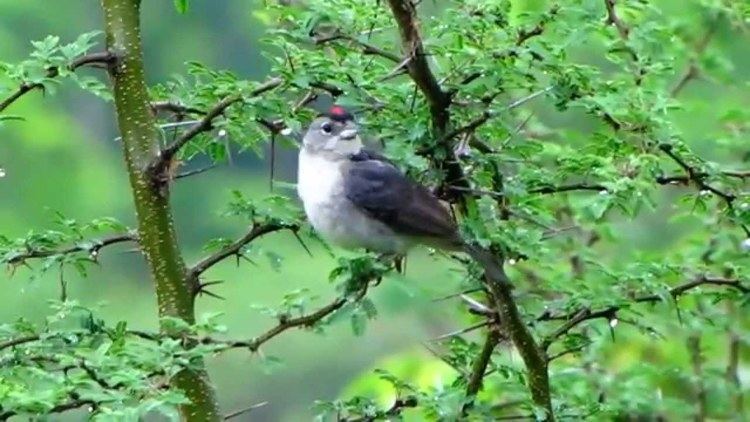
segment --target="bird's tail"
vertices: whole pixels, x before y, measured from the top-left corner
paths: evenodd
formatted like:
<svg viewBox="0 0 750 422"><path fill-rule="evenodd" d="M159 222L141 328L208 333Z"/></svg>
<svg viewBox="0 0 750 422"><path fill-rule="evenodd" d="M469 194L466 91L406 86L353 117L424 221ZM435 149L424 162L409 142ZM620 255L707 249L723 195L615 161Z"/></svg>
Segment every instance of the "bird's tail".
<svg viewBox="0 0 750 422"><path fill-rule="evenodd" d="M505 284L510 286L511 284L504 270L502 262L494 253L487 249L467 243L463 243L463 250L482 266L488 279L493 282Z"/></svg>

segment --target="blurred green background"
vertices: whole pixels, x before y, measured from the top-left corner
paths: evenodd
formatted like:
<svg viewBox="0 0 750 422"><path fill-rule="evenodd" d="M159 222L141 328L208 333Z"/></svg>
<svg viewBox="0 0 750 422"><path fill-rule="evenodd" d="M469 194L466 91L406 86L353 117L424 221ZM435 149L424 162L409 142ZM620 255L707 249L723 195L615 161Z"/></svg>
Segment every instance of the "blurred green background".
<svg viewBox="0 0 750 422"><path fill-rule="evenodd" d="M230 411L267 400L269 404L251 413L254 420L308 420L315 399L331 400L346 392L352 381L378 367L398 364L405 371L420 370L424 385L438 385L453 376L420 343L461 327L460 309L455 303L431 301L455 290L461 277L444 262L417 251L411 256L406 274L390 278L371 293L380 313L361 339L355 336L344 318L323 335L295 330L273 340L255 355L239 350L209 360L210 371L217 384L223 410ZM26 122L14 122L0 128L0 167L7 173L0 181L0 232L11 238L50 226L54 210L81 221L111 215L132 226L134 219L126 175L117 142L112 105L65 83L54 97L34 92L12 106L8 112L26 117ZM262 80L269 69L258 41L264 31L261 22L252 15L258 3L246 0L192 1L188 15L177 15L170 0L143 1L143 21L147 76L151 83L163 82L170 74L183 72L185 61L199 61L212 68L230 69L243 78ZM334 262L321 247L312 243L313 257L308 256L289 233L269 235L258 244L258 256L264 257L263 247L273 244L273 251L283 255L283 264L277 272L269 259L257 259L258 265L225 263L212 271L207 278L227 281L213 290L227 299L200 298L197 313L222 312L231 338L251 338L275 323L252 306L278 304L285 292L304 287L321 295L317 303L325 303L335 294L326 277ZM244 221L218 217L233 188L254 198L268 193L269 161L247 154L235 157L232 164L177 183L173 190L173 203L180 240L189 263L201 256L200 246L211 237L235 237L244 231ZM141 258L122 248L105 250L100 264L86 280L68 273L69 295L90 306L105 302L102 314L111 322L125 319L133 329L156 329L155 295ZM80 33L102 27L98 2L63 0L0 0L0 57L9 63L23 59L30 50L29 42L54 33L69 42ZM704 81L691 85L683 94L688 98L701 98L674 116L692 147L709 158L727 158L703 136L721 125L712 99L722 95L722 106L729 107L747 100L747 91L725 90ZM59 296L56 273L29 282L29 271L21 268L12 279L7 272L0 275L4 293L0 299L0 322L24 316L40 321L48 310L46 300ZM634 223L622 223L632 248L661 248L679 240L679 224L667 224L659 213L647 213ZM653 352L652 339L629 334L626 327L609 354L613 366L626 366ZM735 43L729 31L720 30L714 43L731 55L734 65L726 79L749 80L750 49L747 42ZM276 178L294 182L296 150L280 150ZM574 113L551 115L550 126L586 125ZM680 341L652 359L687 361ZM661 1L671 11L682 10L683 0ZM724 345L708 343L707 355L718 356ZM279 357L284 365L280 367L270 357ZM749 382L746 365L743 370L744 381Z"/></svg>

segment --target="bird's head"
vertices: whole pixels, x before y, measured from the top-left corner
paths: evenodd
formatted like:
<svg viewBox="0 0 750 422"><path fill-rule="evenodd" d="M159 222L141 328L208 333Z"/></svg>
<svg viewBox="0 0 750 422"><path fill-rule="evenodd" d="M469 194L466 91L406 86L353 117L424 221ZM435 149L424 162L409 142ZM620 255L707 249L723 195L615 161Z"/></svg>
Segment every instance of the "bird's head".
<svg viewBox="0 0 750 422"><path fill-rule="evenodd" d="M312 122L307 132L303 138L303 146L308 152L317 153L332 153L336 155L346 156L357 153L362 149L363 145L358 133L358 129L353 117L347 110L340 106L332 106L328 112L321 115Z"/></svg>

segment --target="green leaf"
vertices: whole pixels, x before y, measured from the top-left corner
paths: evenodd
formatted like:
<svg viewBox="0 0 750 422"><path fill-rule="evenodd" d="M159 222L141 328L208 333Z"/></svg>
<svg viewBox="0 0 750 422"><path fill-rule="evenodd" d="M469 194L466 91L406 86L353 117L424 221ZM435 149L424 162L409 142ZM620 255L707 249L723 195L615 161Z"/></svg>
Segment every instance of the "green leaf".
<svg viewBox="0 0 750 422"><path fill-rule="evenodd" d="M174 6L175 8L178 12L179 13L183 14L187 12L189 7L189 1L187 0L173 0Z"/></svg>

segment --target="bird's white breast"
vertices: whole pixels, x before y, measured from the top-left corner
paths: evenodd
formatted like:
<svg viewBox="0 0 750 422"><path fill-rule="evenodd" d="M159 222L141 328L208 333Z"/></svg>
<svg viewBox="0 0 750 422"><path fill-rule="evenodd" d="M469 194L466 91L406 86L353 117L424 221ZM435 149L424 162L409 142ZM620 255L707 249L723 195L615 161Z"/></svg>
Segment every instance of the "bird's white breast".
<svg viewBox="0 0 750 422"><path fill-rule="evenodd" d="M299 195L305 205L305 209L309 216L314 205L324 205L334 201L334 196L343 195L343 183L340 165L335 161L329 160L318 154L310 154L303 148L300 153L299 157L298 178L298 183L297 187Z"/></svg>
<svg viewBox="0 0 750 422"><path fill-rule="evenodd" d="M383 223L373 219L357 208L346 198L342 169L342 161L329 159L321 154L311 154L303 148L299 154L297 190L310 223L324 238L346 248L364 247L373 250L387 252L403 252L409 246L409 242L397 235Z"/></svg>

